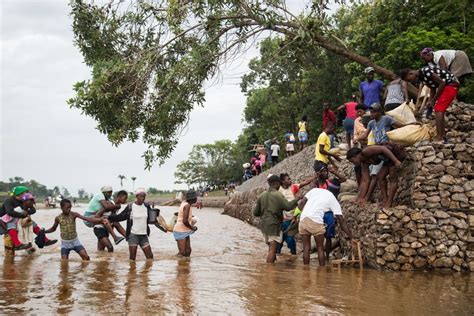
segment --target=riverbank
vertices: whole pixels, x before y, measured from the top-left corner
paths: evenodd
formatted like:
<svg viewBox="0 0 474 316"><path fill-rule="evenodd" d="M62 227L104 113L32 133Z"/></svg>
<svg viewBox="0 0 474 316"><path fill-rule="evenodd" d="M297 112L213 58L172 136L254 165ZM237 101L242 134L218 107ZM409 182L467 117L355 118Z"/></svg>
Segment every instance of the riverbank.
<svg viewBox="0 0 474 316"><path fill-rule="evenodd" d="M210 197L205 197L199 198L199 201L202 202L202 206L204 207L213 208L224 208L225 204L230 200L230 196L208 196ZM166 206L178 206L181 202L182 201L176 199L170 198L151 198L146 201L150 203L155 203L155 205Z"/></svg>
<svg viewBox="0 0 474 316"><path fill-rule="evenodd" d="M358 207L351 200L342 203L349 227L355 236L362 241L364 261L373 268L391 270L421 270L446 269L474 272L474 130L474 105L460 102L456 102L446 111L448 144L437 144L427 141L419 142L406 148L407 155L398 173L398 189L394 199L394 207L384 211L375 204L368 203L363 207ZM278 174L286 171L295 183L314 175L313 165L314 159L314 146L310 146L299 153L284 160L262 174L247 181L237 188L237 192L233 199L225 205L225 213L258 227L259 221L252 212L258 196L267 188L266 179L269 173ZM349 179L355 179L353 165L344 158L338 165L339 171ZM341 151L341 157L345 157L345 152ZM373 197L377 201L377 190ZM342 258L341 253L334 254ZM305 187L303 194L309 189Z"/></svg>

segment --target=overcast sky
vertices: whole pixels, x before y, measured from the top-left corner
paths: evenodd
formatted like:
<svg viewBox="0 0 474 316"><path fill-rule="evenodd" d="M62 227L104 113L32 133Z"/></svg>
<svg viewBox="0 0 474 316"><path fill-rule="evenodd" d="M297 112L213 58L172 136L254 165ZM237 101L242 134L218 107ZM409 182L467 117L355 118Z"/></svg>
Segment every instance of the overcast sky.
<svg viewBox="0 0 474 316"><path fill-rule="evenodd" d="M156 187L160 189L184 188L175 184L174 173L177 163L185 159L194 144L212 142L219 139L236 139L242 128L242 115L245 99L239 88L240 77L247 69L248 61L257 55L257 49L253 49L242 58L225 69L219 83L210 85L206 90L206 102L204 108L196 108L192 113L187 134L182 137L171 158L161 167L156 166L150 171L144 171L144 162L141 156L146 147L141 143L126 143L116 148L108 142L106 136L101 134L95 129L96 123L91 118L81 115L80 111L68 107L66 100L73 96L73 83L89 78L89 69L82 63L82 56L74 45L67 0L41 0L35 1L1 0L1 9L1 66L0 73L1 115L0 180L5 181L14 176L37 180L51 188L55 185L66 187L73 194L77 194L78 189L83 188L88 192L96 193L102 185L109 184L117 189L121 186L117 176L122 173L129 178L137 176L135 187ZM133 188L130 179L123 186L128 189ZM304 1L296 1L299 7Z"/></svg>

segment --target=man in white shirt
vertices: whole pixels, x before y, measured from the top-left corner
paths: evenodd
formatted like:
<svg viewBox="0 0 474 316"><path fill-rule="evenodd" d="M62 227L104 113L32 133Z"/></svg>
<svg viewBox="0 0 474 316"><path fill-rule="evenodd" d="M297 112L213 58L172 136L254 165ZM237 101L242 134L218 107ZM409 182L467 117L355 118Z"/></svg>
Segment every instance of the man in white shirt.
<svg viewBox="0 0 474 316"><path fill-rule="evenodd" d="M280 146L276 140L273 140L271 147L271 151L272 165L274 166L278 163L279 157Z"/></svg>
<svg viewBox="0 0 474 316"><path fill-rule="evenodd" d="M325 212L332 211L336 217L337 221L341 228L347 235L349 239L352 239L352 233L347 227L345 220L344 220L340 204L332 193L326 189L314 188L308 192L305 196L299 203L299 208L303 210L300 218L299 229L299 233L303 238L303 260L304 264L309 264L310 260L311 240L311 236L314 236L317 246L319 266L325 266L325 261L324 241L325 227L323 218Z"/></svg>

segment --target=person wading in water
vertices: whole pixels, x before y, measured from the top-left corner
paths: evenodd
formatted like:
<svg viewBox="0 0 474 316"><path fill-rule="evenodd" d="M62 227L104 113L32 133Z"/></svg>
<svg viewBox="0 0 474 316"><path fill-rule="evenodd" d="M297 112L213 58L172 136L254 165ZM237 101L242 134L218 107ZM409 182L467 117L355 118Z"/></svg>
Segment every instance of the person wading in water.
<svg viewBox="0 0 474 316"><path fill-rule="evenodd" d="M198 228L193 225L193 217L191 205L195 204L197 201L197 195L195 191L191 190L186 193L185 201L182 202L180 208L178 212L177 219L176 223L173 229L173 234L175 239L177 243L179 257L190 257L192 251L190 237Z"/></svg>
<svg viewBox="0 0 474 316"><path fill-rule="evenodd" d="M259 196L255 207L253 211L254 216L260 217L260 222L261 230L264 236L264 240L269 247L269 250L266 261L268 263L272 263L276 261L277 248L282 241L282 232L281 228L283 223L283 212L292 210L295 208L300 197L296 198L292 201L288 202L279 190L280 186L280 178L276 175L270 175L267 180L270 188Z"/></svg>

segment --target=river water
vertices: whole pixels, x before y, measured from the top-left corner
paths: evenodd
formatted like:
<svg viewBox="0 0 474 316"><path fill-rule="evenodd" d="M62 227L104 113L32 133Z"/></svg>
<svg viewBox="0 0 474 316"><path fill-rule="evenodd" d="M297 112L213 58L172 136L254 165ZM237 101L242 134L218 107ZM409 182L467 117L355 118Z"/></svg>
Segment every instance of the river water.
<svg viewBox="0 0 474 316"><path fill-rule="evenodd" d="M27 313L38 314L67 313L74 315L103 313L220 314L314 314L431 315L472 315L474 311L474 277L468 274L423 272L393 273L370 270L318 268L315 259L309 267L303 266L301 257L295 258L286 254L282 255L274 265L264 264L266 248L259 230L236 219L223 215L216 209L203 209L193 211L200 219L198 223L199 230L191 237L193 252L190 260L176 258L177 246L171 234L166 234L153 227L150 239L155 259L147 262L139 249L136 263L128 261L128 248L125 242L117 246L114 253L97 253L96 248L96 239L91 229L86 227L81 221L77 222L79 238L91 257L91 262L84 262L72 251L69 262L61 262L59 243L30 256L17 256L13 259L5 258L1 249L0 314ZM40 210L33 217L41 226L50 227L60 210ZM167 220L177 208L163 207L161 212ZM59 237L59 229L52 236Z"/></svg>

